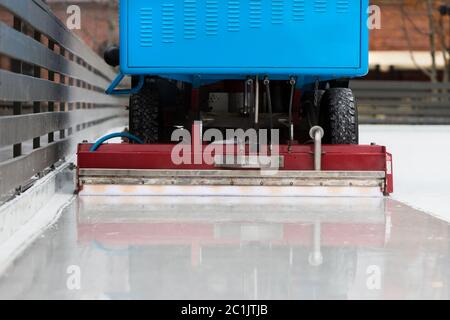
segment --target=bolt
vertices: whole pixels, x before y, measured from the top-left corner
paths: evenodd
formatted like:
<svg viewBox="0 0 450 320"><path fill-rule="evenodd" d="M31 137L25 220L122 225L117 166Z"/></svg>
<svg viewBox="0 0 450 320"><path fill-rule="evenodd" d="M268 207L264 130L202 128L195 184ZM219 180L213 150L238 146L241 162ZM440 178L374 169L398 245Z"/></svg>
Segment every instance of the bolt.
<svg viewBox="0 0 450 320"><path fill-rule="evenodd" d="M291 85L295 85L296 83L296 79L293 77L290 78L290 83Z"/></svg>

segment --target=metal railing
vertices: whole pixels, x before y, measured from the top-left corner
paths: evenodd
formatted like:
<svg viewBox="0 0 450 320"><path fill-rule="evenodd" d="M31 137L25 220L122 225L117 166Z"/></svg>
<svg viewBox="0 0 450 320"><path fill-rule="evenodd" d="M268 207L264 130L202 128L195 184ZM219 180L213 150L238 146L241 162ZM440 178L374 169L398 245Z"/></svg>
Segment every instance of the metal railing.
<svg viewBox="0 0 450 320"><path fill-rule="evenodd" d="M105 64L103 60L66 27L49 9L41 0L0 0L0 197L13 192L20 192L31 179L69 154L75 152L75 147L81 136L86 136L86 132L94 133L99 130L99 124L113 123L112 119L122 119L125 114L125 105L123 100L104 94L104 90L115 76L114 70Z"/></svg>
<svg viewBox="0 0 450 320"><path fill-rule="evenodd" d="M351 86L358 101L360 123L371 124L450 124L450 84L446 83L417 82L407 81L375 81L357 80L351 82Z"/></svg>

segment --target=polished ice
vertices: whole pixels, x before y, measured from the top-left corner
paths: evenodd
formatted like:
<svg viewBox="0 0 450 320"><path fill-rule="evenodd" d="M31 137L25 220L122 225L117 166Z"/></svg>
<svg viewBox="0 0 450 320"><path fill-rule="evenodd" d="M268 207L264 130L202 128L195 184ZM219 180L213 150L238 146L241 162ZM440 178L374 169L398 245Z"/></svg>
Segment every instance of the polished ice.
<svg viewBox="0 0 450 320"><path fill-rule="evenodd" d="M371 126L365 125L360 128L360 142L366 144L374 142L380 145L385 145L393 155L395 192L392 196L396 199L423 210L431 214L450 221L450 126L431 126L411 125L397 126L383 125Z"/></svg>
<svg viewBox="0 0 450 320"><path fill-rule="evenodd" d="M391 299L448 299L449 277L449 224L390 199L376 198L311 198L153 197L80 197L64 212L60 221L50 229L19 258L0 281L0 298L123 299Z"/></svg>

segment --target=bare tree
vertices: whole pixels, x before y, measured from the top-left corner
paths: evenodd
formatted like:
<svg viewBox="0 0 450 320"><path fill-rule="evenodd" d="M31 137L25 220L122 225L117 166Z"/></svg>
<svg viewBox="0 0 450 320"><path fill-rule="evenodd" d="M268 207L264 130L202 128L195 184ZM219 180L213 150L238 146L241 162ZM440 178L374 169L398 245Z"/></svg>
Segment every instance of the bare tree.
<svg viewBox="0 0 450 320"><path fill-rule="evenodd" d="M108 40L108 46L115 44L116 38L115 39L116 31L116 16L115 14L117 6L117 0L108 0L108 37L107 42Z"/></svg>
<svg viewBox="0 0 450 320"><path fill-rule="evenodd" d="M431 72L430 78L432 82L437 82L437 75L436 52L436 31L434 18L433 1L435 0L427 0L426 3L427 11L427 15L429 26L429 34L430 52L432 63L431 68Z"/></svg>
<svg viewBox="0 0 450 320"><path fill-rule="evenodd" d="M447 44L448 31L443 16L439 14L439 6L446 3L448 4L449 0L444 1L440 0L401 0L400 7L402 18L402 28L411 58L416 67L424 73L433 82L439 82L439 70L437 64L437 58L438 54L442 54L444 66L442 81L448 83L450 75L450 59L449 48ZM414 53L415 46L410 36L414 33L427 37L429 45L429 49L431 58L431 64L429 68L423 68L416 60ZM408 8L412 8L417 9L421 9L424 13L424 17L427 21L427 28L421 28L416 24L415 19L411 18Z"/></svg>
<svg viewBox="0 0 450 320"><path fill-rule="evenodd" d="M440 43L440 47L442 48L442 55L444 62L444 69L443 82L450 82L450 40L448 39L450 35L450 18L447 19L444 19L444 14L441 13L439 16L439 26L437 29L437 31ZM449 13L450 4L450 0L446 0L441 2L441 6L445 6L447 9L445 10L448 16L450 17L450 11ZM447 23L444 21L447 20Z"/></svg>

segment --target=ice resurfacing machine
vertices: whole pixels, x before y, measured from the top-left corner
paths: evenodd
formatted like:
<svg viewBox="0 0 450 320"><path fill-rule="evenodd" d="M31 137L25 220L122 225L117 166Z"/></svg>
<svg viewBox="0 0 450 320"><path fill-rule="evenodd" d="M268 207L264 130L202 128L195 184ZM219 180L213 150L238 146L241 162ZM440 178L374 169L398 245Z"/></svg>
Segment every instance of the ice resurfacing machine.
<svg viewBox="0 0 450 320"><path fill-rule="evenodd" d="M104 59L112 66L120 66L120 73L108 90L108 94L129 95L129 128L123 132L105 137L95 144L80 144L78 150L78 188L83 194L194 195L245 195L266 196L337 195L374 196L390 194L393 190L391 156L382 145L358 145L358 115L356 101L349 84L349 79L365 75L368 70L368 0L120 0L120 46L107 48ZM125 76L131 77L131 89L117 89ZM110 137L124 137L123 144L105 143Z"/></svg>

